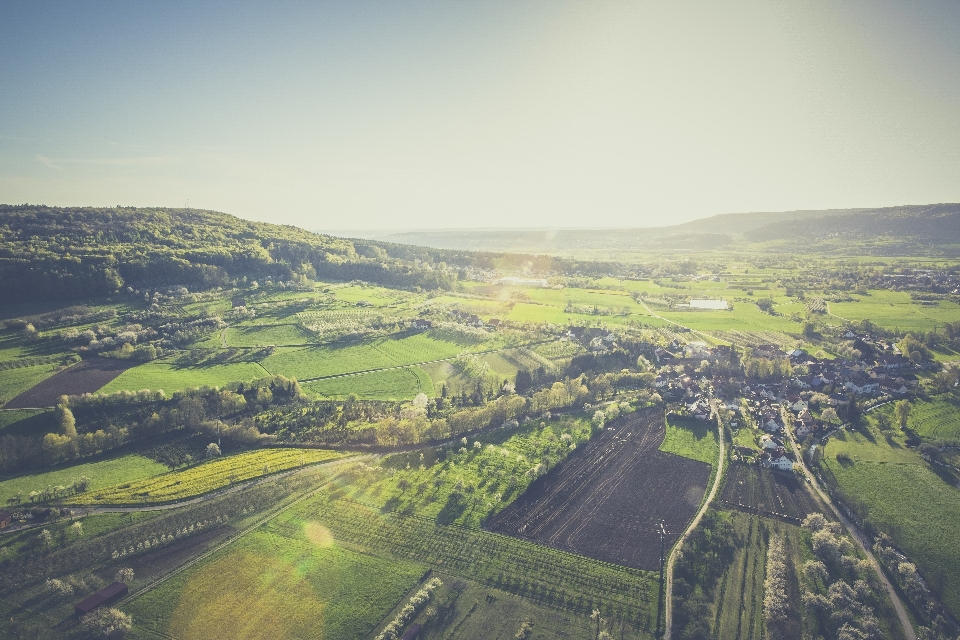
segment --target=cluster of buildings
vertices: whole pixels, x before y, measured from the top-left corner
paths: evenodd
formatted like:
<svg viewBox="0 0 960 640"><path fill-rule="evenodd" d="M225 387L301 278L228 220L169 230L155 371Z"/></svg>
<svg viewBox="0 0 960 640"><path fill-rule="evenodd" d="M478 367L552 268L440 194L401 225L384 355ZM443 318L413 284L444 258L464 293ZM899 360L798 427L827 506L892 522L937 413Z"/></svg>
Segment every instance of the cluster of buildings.
<svg viewBox="0 0 960 640"><path fill-rule="evenodd" d="M957 273L942 270L924 269L913 269L898 273L886 273L872 276L870 286L874 288L879 288L897 291L908 290L939 293L948 293L956 295L960 294L960 278Z"/></svg>

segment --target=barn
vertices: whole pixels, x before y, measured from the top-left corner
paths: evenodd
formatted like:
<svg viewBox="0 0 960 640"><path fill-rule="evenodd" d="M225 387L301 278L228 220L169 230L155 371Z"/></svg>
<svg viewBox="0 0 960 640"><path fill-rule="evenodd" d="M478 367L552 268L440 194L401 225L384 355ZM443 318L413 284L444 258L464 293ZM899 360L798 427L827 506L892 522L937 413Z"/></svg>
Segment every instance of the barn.
<svg viewBox="0 0 960 640"><path fill-rule="evenodd" d="M115 582L83 600L75 605L75 611L76 615L81 616L86 614L100 606L110 605L128 594L128 586L122 582Z"/></svg>

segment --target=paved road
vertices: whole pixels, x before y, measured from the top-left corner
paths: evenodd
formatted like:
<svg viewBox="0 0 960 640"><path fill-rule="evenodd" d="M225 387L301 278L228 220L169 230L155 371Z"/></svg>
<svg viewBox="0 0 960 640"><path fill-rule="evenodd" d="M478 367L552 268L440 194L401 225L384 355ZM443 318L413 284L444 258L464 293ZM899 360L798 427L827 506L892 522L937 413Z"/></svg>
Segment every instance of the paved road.
<svg viewBox="0 0 960 640"><path fill-rule="evenodd" d="M719 444L719 454L717 470L711 490L700 509L684 533L675 544L668 558L665 575L665 621L664 640L671 640L672 634L672 595L673 571L676 557L686 540L699 524L703 516L715 497L722 479L725 456L725 446L722 423L714 404L712 415L717 421Z"/></svg>
<svg viewBox="0 0 960 640"><path fill-rule="evenodd" d="M796 456L810 485L824 502L834 513L847 530L866 556L885 588L893 604L907 640L917 640L917 636L913 628L906 610L895 589L886 576L872 552L872 543L836 506L828 495L821 488L816 478L809 469L793 434L792 429L788 427L787 432ZM790 421L785 424L790 425Z"/></svg>

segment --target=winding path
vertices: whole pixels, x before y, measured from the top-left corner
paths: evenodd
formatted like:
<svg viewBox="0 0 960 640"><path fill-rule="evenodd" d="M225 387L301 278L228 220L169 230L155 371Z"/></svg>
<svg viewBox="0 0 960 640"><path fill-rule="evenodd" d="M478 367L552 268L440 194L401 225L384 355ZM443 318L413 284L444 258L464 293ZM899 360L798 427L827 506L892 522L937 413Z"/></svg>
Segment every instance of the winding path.
<svg viewBox="0 0 960 640"><path fill-rule="evenodd" d="M704 514L714 500L722 479L724 467L725 453L725 445L722 422L714 404L711 411L717 422L719 445L719 451L718 464L713 485L710 491L696 515L682 535L674 545L667 561L665 575L665 592L664 596L665 604L665 619L664 640L672 640L672 594L674 565L678 554L684 543L700 522ZM913 638L909 640L917 640Z"/></svg>

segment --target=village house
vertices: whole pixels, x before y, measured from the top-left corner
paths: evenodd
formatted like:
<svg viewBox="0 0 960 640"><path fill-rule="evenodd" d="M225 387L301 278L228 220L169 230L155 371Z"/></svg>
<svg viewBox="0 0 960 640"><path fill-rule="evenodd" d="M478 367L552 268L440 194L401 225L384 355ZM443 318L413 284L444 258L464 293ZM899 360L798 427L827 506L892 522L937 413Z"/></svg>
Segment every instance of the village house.
<svg viewBox="0 0 960 640"><path fill-rule="evenodd" d="M776 469L786 471L792 471L794 466L794 462L792 458L788 456L785 450L781 447L771 452L764 451L759 455L761 465L768 468Z"/></svg>
<svg viewBox="0 0 960 640"><path fill-rule="evenodd" d="M775 450L782 447L783 443L779 440L768 434L765 434L760 437L760 443L761 449L766 450Z"/></svg>

